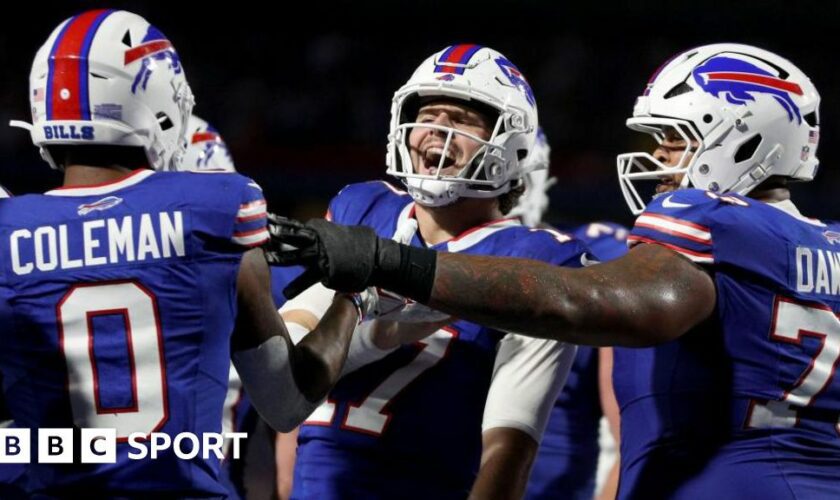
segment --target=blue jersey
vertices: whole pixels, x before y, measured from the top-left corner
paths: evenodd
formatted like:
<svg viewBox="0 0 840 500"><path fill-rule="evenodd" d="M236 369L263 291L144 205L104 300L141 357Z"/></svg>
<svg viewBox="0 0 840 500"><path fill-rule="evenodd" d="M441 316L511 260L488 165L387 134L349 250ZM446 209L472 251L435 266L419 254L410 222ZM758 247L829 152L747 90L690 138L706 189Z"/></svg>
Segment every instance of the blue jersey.
<svg viewBox="0 0 840 500"><path fill-rule="evenodd" d="M598 377L598 349L579 345L574 363L561 393L553 408L547 427L531 472L526 497L531 500L560 498L589 500L593 498L599 453L599 424L602 413L600 401ZM619 257L627 252L626 241L628 230L617 224L605 222L595 222L580 227L570 232L574 237L584 242L597 260L602 262Z"/></svg>
<svg viewBox="0 0 840 500"><path fill-rule="evenodd" d="M837 498L840 493L840 427L840 381L834 376L840 353L840 226L803 218L788 201L774 206L736 195L723 196L692 189L678 191L655 199L637 220L628 241L663 245L707 268L716 285L716 308L712 318L676 340L652 348L615 350L614 387L621 410L621 498Z"/></svg>
<svg viewBox="0 0 840 500"><path fill-rule="evenodd" d="M292 498L416 498L429 499L464 498L471 488L480 461L482 416L491 381L497 345L507 333L459 320L416 344L401 347L391 354L344 377L330 393L328 399L301 428ZM527 257L561 265L580 266L583 244L553 230L530 229L511 219L492 222L466 232L459 237L431 247L436 250L472 254ZM382 237L392 237L401 221L413 216L414 205L410 197L382 181L348 186L331 202L329 216L340 224L370 226ZM415 246L425 245L416 233L411 242Z"/></svg>
<svg viewBox="0 0 840 500"><path fill-rule="evenodd" d="M25 464L4 463L0 465L0 498L6 499L25 498L25 494L22 489L23 485L25 470ZM4 395L0 394L0 426L5 426L11 424L11 417L8 413L3 396ZM0 298L0 317L7 317L4 309L8 310L9 306L5 298ZM0 199L11 197L11 194L2 186L0 186ZM2 374L0 371L0 386L2 386Z"/></svg>
<svg viewBox="0 0 840 500"><path fill-rule="evenodd" d="M303 272L303 267L299 266L282 267L278 266L273 266L271 269L271 283L272 295L278 308L281 308L287 300L283 293L283 289Z"/></svg>
<svg viewBox="0 0 840 500"><path fill-rule="evenodd" d="M170 448L155 459L129 460L127 438L133 433L220 432L230 356L229 346L236 310L236 279L243 250L266 242L265 203L258 185L237 174L157 173L143 169L111 184L59 189L40 195L30 195L4 200L0 212L0 240L5 248L1 254L0 291L8 305L0 308L2 324L15 326L2 330L0 361L6 399L17 426L32 429L33 447L38 428L115 428L118 442L116 464L53 465L32 463L27 474L27 490L45 494L95 496L159 491L186 496L221 496L225 493L218 481L218 460L212 452L209 459L179 460Z"/></svg>
<svg viewBox="0 0 840 500"><path fill-rule="evenodd" d="M604 262L619 258L627 253L627 238L629 234L629 230L622 225L611 222L600 221L584 225L574 229L571 233L574 237L585 242L588 247L591 254L593 254L598 261Z"/></svg>

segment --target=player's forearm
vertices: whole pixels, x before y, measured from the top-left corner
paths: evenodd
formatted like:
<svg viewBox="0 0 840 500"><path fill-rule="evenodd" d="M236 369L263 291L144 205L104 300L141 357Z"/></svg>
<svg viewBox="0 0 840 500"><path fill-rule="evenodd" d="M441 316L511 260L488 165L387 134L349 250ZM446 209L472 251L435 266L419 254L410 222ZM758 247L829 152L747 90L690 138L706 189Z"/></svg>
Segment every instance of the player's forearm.
<svg viewBox="0 0 840 500"><path fill-rule="evenodd" d="M347 357L348 347L358 320L357 309L350 300L337 294L332 304L313 331L306 335L295 348L293 371L299 389L308 400L315 402L324 398L337 381Z"/></svg>
<svg viewBox="0 0 840 500"><path fill-rule="evenodd" d="M538 445L530 436L516 429L500 427L488 430L483 433L483 449L480 470L469 496L470 500L495 500L518 499L523 497L537 449Z"/></svg>
<svg viewBox="0 0 840 500"><path fill-rule="evenodd" d="M291 493L293 484L294 468L296 457L297 440L299 429L296 429L288 433L277 433L275 440L276 473L277 477L276 492L279 500L287 500L291 497Z"/></svg>
<svg viewBox="0 0 840 500"><path fill-rule="evenodd" d="M370 228L342 226L316 220L305 225L274 217L271 258L275 262L307 265L312 269L311 277L319 277L336 290L356 291L374 285L414 299L435 309L488 327L587 345L644 346L675 339L710 316L714 309L716 297L714 282L706 272L676 252L655 244L640 244L621 259L583 269L561 268L530 260L445 253L404 245L378 237ZM302 240L317 259L303 259L296 252L286 253L284 240L298 246Z"/></svg>
<svg viewBox="0 0 840 500"><path fill-rule="evenodd" d="M610 469L606 480L600 491L597 495L597 500L614 500L617 496L620 471L620 456L617 456L615 461Z"/></svg>
<svg viewBox="0 0 840 500"><path fill-rule="evenodd" d="M714 286L710 278L688 261L657 245L644 245L623 259L583 269L562 268L534 261L442 253L437 256L435 279L429 303L431 307L486 326L580 344L642 346L665 341L680 335L710 315L714 307Z"/></svg>

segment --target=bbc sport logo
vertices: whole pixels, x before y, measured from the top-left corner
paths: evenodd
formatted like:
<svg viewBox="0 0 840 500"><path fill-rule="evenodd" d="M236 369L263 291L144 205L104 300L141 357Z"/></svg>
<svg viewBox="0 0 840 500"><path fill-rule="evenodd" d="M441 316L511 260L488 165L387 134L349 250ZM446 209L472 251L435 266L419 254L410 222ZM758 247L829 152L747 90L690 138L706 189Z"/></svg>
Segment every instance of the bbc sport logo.
<svg viewBox="0 0 840 500"><path fill-rule="evenodd" d="M220 460L224 458L226 448L230 452L229 457L235 459L240 457L241 441L247 439L247 433L237 432L195 434L188 432L179 433L173 437L168 434L156 432L151 434L135 433L130 434L124 443L118 443L116 429L98 428L84 428L77 431L67 428L42 428L37 430L37 454L32 454L32 431L28 429L5 428L0 430L0 463L73 463L76 455L81 463L116 463L118 444L126 446L131 450L125 455L129 460L155 460L161 455L173 452L178 459L191 460L196 458L209 459L212 454ZM80 453L74 455L76 445Z"/></svg>

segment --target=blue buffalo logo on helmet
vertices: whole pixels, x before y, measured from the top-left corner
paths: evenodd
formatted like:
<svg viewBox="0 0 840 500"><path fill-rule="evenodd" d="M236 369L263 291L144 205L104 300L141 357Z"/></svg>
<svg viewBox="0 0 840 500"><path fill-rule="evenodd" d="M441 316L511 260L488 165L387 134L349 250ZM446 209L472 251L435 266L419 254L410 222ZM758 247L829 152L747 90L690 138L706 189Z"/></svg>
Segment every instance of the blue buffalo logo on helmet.
<svg viewBox="0 0 840 500"><path fill-rule="evenodd" d="M732 104L743 105L750 101L755 101L754 93L769 94L784 108L791 122L796 117L798 124L803 120L799 109L789 94L803 96L803 91L797 83L785 80L749 62L729 57L719 56L710 59L693 70L693 77L704 91L719 98L724 98Z"/></svg>
<svg viewBox="0 0 840 500"><path fill-rule="evenodd" d="M505 75L512 86L516 87L525 94L527 101L532 107L536 105L534 93L522 74L514 64L504 57L498 57L495 61L501 70Z"/></svg>
<svg viewBox="0 0 840 500"><path fill-rule="evenodd" d="M166 62L171 70L177 74L182 71L180 59L169 40L157 29L150 25L146 34L141 44L125 51L124 62L126 66L142 58L142 64L136 75L131 88L132 93L136 93L138 85L145 91L149 79L155 67L151 62L156 61Z"/></svg>
<svg viewBox="0 0 840 500"><path fill-rule="evenodd" d="M197 161L196 167L201 168L207 168L214 156L217 152L227 157L227 161L232 162L231 156L227 147L220 135L214 128L208 127L207 131L194 133L190 141L192 145L200 145L202 148L202 154Z"/></svg>

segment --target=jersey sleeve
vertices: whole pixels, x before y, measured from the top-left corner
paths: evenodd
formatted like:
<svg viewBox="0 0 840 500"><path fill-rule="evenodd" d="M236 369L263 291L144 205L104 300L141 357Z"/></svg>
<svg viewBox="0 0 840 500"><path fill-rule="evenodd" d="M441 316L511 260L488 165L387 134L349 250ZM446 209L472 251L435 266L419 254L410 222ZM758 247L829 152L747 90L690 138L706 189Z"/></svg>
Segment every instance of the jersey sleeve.
<svg viewBox="0 0 840 500"><path fill-rule="evenodd" d="M342 189L331 201L325 218L333 222L344 225L359 225L377 204L381 199L395 195L408 195L383 181L373 181L349 185Z"/></svg>
<svg viewBox="0 0 840 500"><path fill-rule="evenodd" d="M551 340L526 337L515 334L508 334L500 342L496 357L492 379L486 402L482 426L482 431L500 427L514 428L526 433L536 441L540 442L549 418L551 410L563 387L575 357L576 346Z"/></svg>
<svg viewBox="0 0 840 500"><path fill-rule="evenodd" d="M592 222L576 229L572 234L577 238L585 242L592 254L596 257L598 261L604 262L616 259L627 253L627 238L629 234L629 230L621 225L610 222Z"/></svg>
<svg viewBox="0 0 840 500"><path fill-rule="evenodd" d="M586 244L568 234L552 228L536 228L530 229L526 238L522 238L514 244L509 255L513 257L533 259L560 266L576 268L585 266L588 261L595 259L588 252Z"/></svg>
<svg viewBox="0 0 840 500"><path fill-rule="evenodd" d="M628 240L630 248L643 242L662 245L686 257L696 263L710 265L715 263L713 238L711 229L714 213L719 204L717 197L700 190L686 189L657 197L636 220Z"/></svg>
<svg viewBox="0 0 840 500"><path fill-rule="evenodd" d="M231 240L236 245L248 248L260 246L269 240L269 234L267 228L267 207L262 190L258 184L250 179L242 177L245 182L241 183L240 192L238 200L238 208L235 216Z"/></svg>
<svg viewBox="0 0 840 500"><path fill-rule="evenodd" d="M159 174L161 186L171 185L182 193L183 203L191 212L190 223L196 235L206 243L208 249L214 251L239 253L247 249L259 246L269 240L267 225L267 209L262 190L258 184L249 178L236 173L227 173L208 171L191 171L189 172L164 172Z"/></svg>

